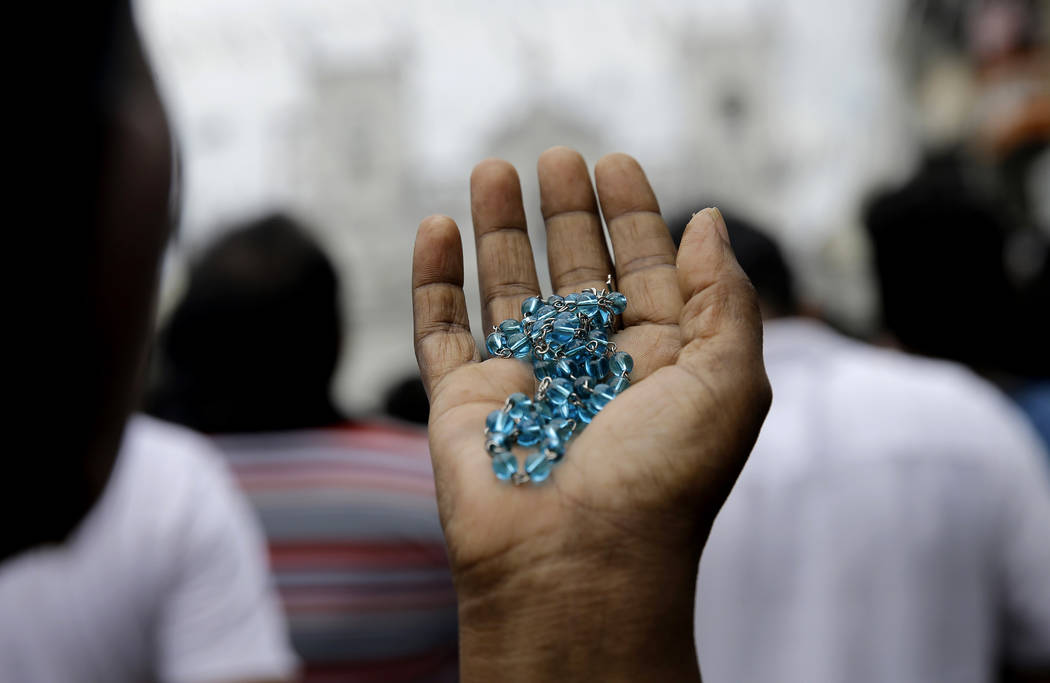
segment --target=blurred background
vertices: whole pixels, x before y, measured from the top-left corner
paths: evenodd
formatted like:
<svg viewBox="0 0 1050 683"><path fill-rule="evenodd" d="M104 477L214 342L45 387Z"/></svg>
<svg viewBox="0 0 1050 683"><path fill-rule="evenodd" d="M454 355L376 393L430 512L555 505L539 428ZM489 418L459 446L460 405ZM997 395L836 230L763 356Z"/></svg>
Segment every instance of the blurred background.
<svg viewBox="0 0 1050 683"><path fill-rule="evenodd" d="M340 274L347 334L333 395L349 414L379 410L386 388L414 372L408 283L412 240L419 220L430 212L450 214L465 232L468 302L477 310L476 267L469 237L468 177L474 162L491 155L514 162L521 175L534 247L544 253L534 160L549 145L572 145L592 164L607 151L630 152L645 166L668 219L718 201L774 229L798 275L800 294L837 327L858 336L876 336L886 318L876 284L871 235L898 225L896 209L931 197L970 198L977 239L979 266L954 255L954 221L941 225L913 260L933 280L965 300L969 287L998 293L962 312L949 332L986 328L988 312L1029 321L1005 335L1037 349L1040 321L1046 317L1047 243L1050 238L1050 68L1046 50L1050 13L1045 2L954 0L919 2L900 0L652 0L645 2L462 0L456 2L323 0L137 0L137 11L180 146L182 214L166 263L162 315L171 310L185 288L188 263L231 226L278 210L301 220L330 254ZM1042 374L1035 352L1018 367L999 367L1005 346L982 359L912 339L911 347L967 361L990 373ZM936 207L904 226L888 243L906 251L924 216L937 223Z"/></svg>

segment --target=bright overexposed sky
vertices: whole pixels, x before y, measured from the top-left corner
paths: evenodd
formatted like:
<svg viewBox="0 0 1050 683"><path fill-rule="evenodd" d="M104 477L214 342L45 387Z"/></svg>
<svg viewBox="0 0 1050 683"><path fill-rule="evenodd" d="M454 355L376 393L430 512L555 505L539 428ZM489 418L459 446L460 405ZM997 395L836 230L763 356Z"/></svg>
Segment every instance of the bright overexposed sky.
<svg viewBox="0 0 1050 683"><path fill-rule="evenodd" d="M894 58L903 0L649 0L645 3L622 0L463 0L437 3L424 0L137 0L138 16L185 159L182 241L190 245L204 243L220 224L295 203L288 181L289 143L311 120L305 115L321 71L396 62L400 70L401 146L417 187L464 183L474 162L492 153L485 144L538 107L557 112L595 134L607 151L629 151L649 165L693 169L698 180L717 178L721 170L687 146L692 127L708 125L690 118L688 104L704 100L689 70L704 70L705 40L737 45L741 56L761 52L761 77L742 79L764 103L759 127L739 156L768 161L783 177L775 189L751 194L760 219L773 222L795 253L811 260L803 271L810 291L826 293L829 308L860 321L873 305L858 274L865 256L855 240L857 203L874 183L902 172L915 148L902 115L899 69ZM358 260L387 271L405 269L408 264ZM377 328L373 335L377 346L390 334ZM403 300L391 294L390 308L400 310ZM722 73L703 87L721 88ZM411 240L409 223L396 239ZM709 93L716 104L723 90ZM467 215L453 217L469 225Z"/></svg>

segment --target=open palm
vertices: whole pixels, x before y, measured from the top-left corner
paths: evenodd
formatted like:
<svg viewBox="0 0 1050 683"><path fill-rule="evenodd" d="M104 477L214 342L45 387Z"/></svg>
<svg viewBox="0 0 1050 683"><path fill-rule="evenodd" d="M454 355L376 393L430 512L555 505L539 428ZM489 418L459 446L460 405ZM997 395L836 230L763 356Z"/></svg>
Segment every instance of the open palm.
<svg viewBox="0 0 1050 683"><path fill-rule="evenodd" d="M754 291L733 257L719 212L703 210L691 220L678 255L641 166L627 155L607 155L595 167L597 202L584 159L567 148L553 148L540 156L538 172L553 291L563 295L590 287L603 288L609 273L629 301L614 343L635 359L631 387L607 405L574 440L546 483L515 488L495 479L484 447L483 420L513 392L535 393L532 366L517 359L482 359L470 330L463 290L462 251L458 228L450 218L433 216L421 223L415 247L412 279L416 354L431 403L429 430L440 512L456 574L487 568L627 546L641 552L666 544L696 545L696 537L705 533L746 459L769 405L770 393L761 358L761 325ZM485 330L506 318L520 318L521 301L540 293L517 174L507 162L487 159L475 168L471 178L471 202ZM607 250L599 203L612 241L616 267ZM500 572L485 571L495 581Z"/></svg>

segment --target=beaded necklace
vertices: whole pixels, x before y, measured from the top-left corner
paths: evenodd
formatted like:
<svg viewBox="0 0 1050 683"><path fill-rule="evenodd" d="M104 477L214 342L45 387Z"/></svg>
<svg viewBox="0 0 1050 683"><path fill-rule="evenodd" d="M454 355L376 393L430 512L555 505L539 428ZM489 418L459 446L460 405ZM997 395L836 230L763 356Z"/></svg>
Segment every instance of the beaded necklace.
<svg viewBox="0 0 1050 683"><path fill-rule="evenodd" d="M628 354L618 350L611 338L615 317L625 311L627 300L622 293L591 288L564 297L553 295L544 300L535 296L527 298L521 305L522 320L508 319L495 326L486 339L486 349L494 357L519 359L531 362L539 386L532 398L521 392L511 394L501 409L488 414L485 423L486 448L498 479L520 485L527 482L540 483L548 478L554 465L563 459L569 441L579 432L616 396L628 388L634 359ZM512 449L515 445L534 449L521 466Z"/></svg>

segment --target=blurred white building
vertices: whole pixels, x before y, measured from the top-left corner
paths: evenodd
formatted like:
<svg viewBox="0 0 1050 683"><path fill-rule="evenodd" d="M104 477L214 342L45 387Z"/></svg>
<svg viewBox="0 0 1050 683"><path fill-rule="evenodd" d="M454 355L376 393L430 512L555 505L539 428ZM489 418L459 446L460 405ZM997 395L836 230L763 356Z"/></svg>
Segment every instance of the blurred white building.
<svg viewBox="0 0 1050 683"><path fill-rule="evenodd" d="M336 393L354 411L373 408L387 384L414 370L408 285L412 241L418 220L431 213L451 214L464 230L469 302L477 302L467 190L471 165L485 156L502 156L518 166L542 279L546 276L535 172L535 157L550 145L565 144L578 148L591 164L608 151L627 151L644 163L668 217L715 199L750 214L781 232L809 293L843 324L862 329L874 307L857 220L857 203L874 183L908 169L912 144L892 45L900 4L801 0L790 2L539 2L526 8L518 3L471 0L436 7L420 0L389 3L353 1L139 0L140 16L183 148L186 174L184 218L168 289L177 292L179 262L212 238L225 222L284 207L309 221L344 273L350 335Z"/></svg>

